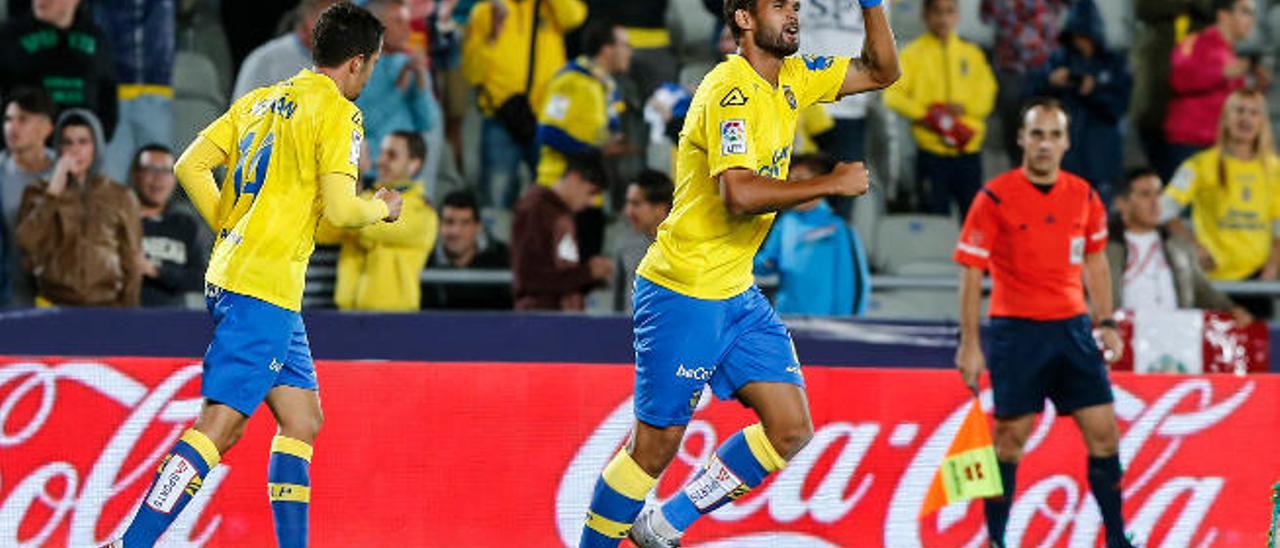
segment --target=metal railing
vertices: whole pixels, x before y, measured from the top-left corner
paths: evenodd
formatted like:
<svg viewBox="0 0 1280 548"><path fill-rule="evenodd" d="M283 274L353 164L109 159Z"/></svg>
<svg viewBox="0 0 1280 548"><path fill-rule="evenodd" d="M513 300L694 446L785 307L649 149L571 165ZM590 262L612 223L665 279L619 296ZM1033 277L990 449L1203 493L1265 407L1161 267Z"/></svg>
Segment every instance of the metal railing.
<svg viewBox="0 0 1280 548"><path fill-rule="evenodd" d="M423 283L455 283L471 285L502 285L512 283L512 273L507 270L468 270L446 269L425 269L420 277ZM906 276L872 275L871 280L872 291L885 290L956 290L959 283L958 277L944 276ZM1213 286L1222 292L1235 295L1280 295L1280 282L1270 281L1244 281L1240 282L1213 282ZM776 287L778 283L778 276L757 276L757 282L762 288ZM986 279L983 285L989 287L990 280Z"/></svg>

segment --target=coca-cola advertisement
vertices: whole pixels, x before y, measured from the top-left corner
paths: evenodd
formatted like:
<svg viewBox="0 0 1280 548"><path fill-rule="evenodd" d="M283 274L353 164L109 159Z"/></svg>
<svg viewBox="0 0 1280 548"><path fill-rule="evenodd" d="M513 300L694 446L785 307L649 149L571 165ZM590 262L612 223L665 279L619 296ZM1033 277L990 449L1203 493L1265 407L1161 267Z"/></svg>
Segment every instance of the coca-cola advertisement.
<svg viewBox="0 0 1280 548"><path fill-rule="evenodd" d="M326 420L315 448L312 469L311 541L314 546L575 546L597 475L627 436L632 423L632 367L618 364L322 362L317 365ZM981 547L986 541L980 502L956 503L921 519L920 510L930 483L973 398L953 371L810 367L805 370L816 434L808 447L761 487L695 524L684 539L687 547ZM199 411L199 363L188 359L0 358L0 546L96 546L120 534L168 449ZM1280 378L1270 375L1144 375L1114 372L1116 407L1122 429L1125 511L1129 529L1146 547L1264 546L1271 513L1270 487L1280 476ZM1085 449L1072 420L1055 416L1049 404L1027 445L1007 539L1010 546L1100 546L1102 525L1085 480ZM207 478L197 496L162 540L165 546L275 546L265 479L273 422L263 406L242 440ZM738 403L702 401L681 449L653 495L653 504L673 495L720 442L754 420ZM989 390L980 401L990 414Z"/></svg>

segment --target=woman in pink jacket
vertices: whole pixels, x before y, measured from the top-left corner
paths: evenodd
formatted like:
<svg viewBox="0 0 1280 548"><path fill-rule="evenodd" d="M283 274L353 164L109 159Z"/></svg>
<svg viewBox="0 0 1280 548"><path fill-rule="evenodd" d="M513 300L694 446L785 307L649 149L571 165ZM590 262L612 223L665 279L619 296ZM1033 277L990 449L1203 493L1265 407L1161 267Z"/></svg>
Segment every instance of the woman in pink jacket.
<svg viewBox="0 0 1280 548"><path fill-rule="evenodd" d="M1264 86L1269 78L1256 64L1236 55L1233 45L1245 39L1253 28L1256 18L1255 0L1214 0L1215 24L1198 33L1189 35L1175 47L1171 55L1170 84L1173 92L1164 127L1170 146L1165 165L1159 166L1163 180L1168 180L1177 166L1193 154L1214 145L1219 116L1230 93L1247 85L1249 75L1255 79L1254 85Z"/></svg>

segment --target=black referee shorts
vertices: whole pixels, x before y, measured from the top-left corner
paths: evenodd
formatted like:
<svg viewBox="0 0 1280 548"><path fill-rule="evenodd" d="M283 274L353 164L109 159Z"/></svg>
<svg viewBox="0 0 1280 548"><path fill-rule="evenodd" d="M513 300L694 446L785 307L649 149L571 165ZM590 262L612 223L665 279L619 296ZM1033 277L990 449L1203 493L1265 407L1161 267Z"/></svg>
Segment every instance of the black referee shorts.
<svg viewBox="0 0 1280 548"><path fill-rule="evenodd" d="M1107 369L1102 354L1093 338L1091 322L1087 314L1062 320L1042 321L1013 318L991 318L988 333L988 364L993 390L996 417L1008 418L1043 412L1045 398L1051 399L1059 415L1066 415L1080 408L1114 402Z"/></svg>

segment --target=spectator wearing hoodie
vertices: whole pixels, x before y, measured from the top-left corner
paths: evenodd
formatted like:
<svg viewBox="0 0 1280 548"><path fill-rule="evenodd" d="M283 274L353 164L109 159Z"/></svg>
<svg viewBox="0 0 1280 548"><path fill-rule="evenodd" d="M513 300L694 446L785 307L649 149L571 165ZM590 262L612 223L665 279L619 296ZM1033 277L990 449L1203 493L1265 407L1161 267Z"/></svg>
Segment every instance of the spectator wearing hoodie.
<svg viewBox="0 0 1280 548"><path fill-rule="evenodd" d="M1256 21L1256 8L1254 0L1214 0L1215 24L1198 33L1190 35L1175 47L1171 56L1170 84L1173 94L1170 100L1164 126L1168 146L1164 166L1158 166L1163 180L1170 180L1173 172L1184 161L1198 152L1214 145L1217 138L1218 121L1228 97L1233 91L1245 87L1250 74L1265 79L1265 75L1247 59L1236 56L1234 47L1249 35Z"/></svg>
<svg viewBox="0 0 1280 548"><path fill-rule="evenodd" d="M102 128L96 117L86 109L69 109L59 116L55 136L59 155L49 180L39 180L26 188L19 211L18 244L23 255L24 267L36 279L37 305L104 306L138 306L141 282L141 224L139 203L131 190L101 174L101 154L104 145Z"/></svg>
<svg viewBox="0 0 1280 548"><path fill-rule="evenodd" d="M1064 157L1063 168L1088 180L1100 194L1105 204L1109 203L1113 188L1121 183L1124 161L1122 127L1132 88L1132 79L1126 57L1106 48L1102 16L1093 0L1078 0L1068 11L1065 27L1059 37L1060 46L1051 54L1045 67L1036 73L1033 86L1037 95L1050 95L1059 99L1068 111L1070 122L1069 134L1071 146Z"/></svg>
<svg viewBox="0 0 1280 548"><path fill-rule="evenodd" d="M981 151L986 135L986 119L991 112L997 96L996 81L981 49L957 36L954 31L958 23L958 2L954 0L928 0L924 4L923 16L929 31L905 47L901 53L902 77L885 92L885 103L913 123L913 136L917 145L917 178L930 184L931 191L925 201L927 210L940 214L950 214L953 200L958 206L962 220L983 181Z"/></svg>
<svg viewBox="0 0 1280 548"><path fill-rule="evenodd" d="M866 256L858 235L821 199L816 199L779 214L770 233L754 260L756 275L780 274L780 285L776 297L777 313L828 316L862 315L870 294L870 276ZM822 156L802 155L793 158L788 179L794 181L805 180L830 173L835 163Z"/></svg>
<svg viewBox="0 0 1280 548"><path fill-rule="evenodd" d="M114 60L107 38L95 24L87 10L79 10L79 0L46 0L32 3L32 15L11 20L0 27L0 95L7 96L15 86L41 87L60 108L83 107L94 113L109 136L114 129L117 118L117 86Z"/></svg>
<svg viewBox="0 0 1280 548"><path fill-rule="evenodd" d="M993 58L998 86L996 106L1004 148L1012 166L1022 165L1022 150L1016 140L1023 121L1020 117L1023 105L1028 96L1031 75L1042 68L1056 45L1055 41L1062 13L1074 0L980 0L981 20L994 28L995 38Z"/></svg>
<svg viewBox="0 0 1280 548"><path fill-rule="evenodd" d="M126 180L135 151L144 145L155 143L168 144L173 140L173 100L172 77L175 54L176 30L176 0L99 0L92 5L95 20L112 42L116 75L119 85L117 89L119 120L106 152L106 172L113 180Z"/></svg>

